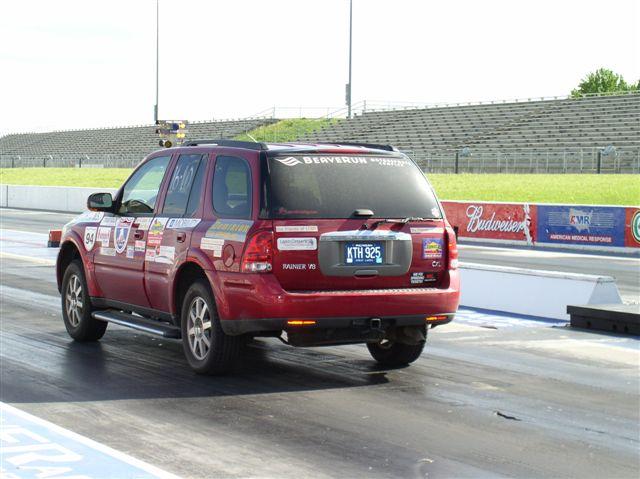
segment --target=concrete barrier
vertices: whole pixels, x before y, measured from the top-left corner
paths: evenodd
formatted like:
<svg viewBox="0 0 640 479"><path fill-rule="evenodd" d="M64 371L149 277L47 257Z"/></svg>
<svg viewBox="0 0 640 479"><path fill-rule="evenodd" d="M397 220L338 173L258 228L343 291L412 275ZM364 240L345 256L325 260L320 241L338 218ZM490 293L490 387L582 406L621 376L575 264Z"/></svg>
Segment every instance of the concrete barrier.
<svg viewBox="0 0 640 479"><path fill-rule="evenodd" d="M0 207L7 207L7 201L8 185L6 185L0 184Z"/></svg>
<svg viewBox="0 0 640 479"><path fill-rule="evenodd" d="M564 320L570 320L566 310L568 304L618 304L623 303L613 277L525 269L468 263L463 263L461 267L461 305L469 307Z"/></svg>
<svg viewBox="0 0 640 479"><path fill-rule="evenodd" d="M0 185L0 206L2 207L69 212L75 213L86 210L86 202L89 195L96 192L109 192L113 194L118 190L111 188L87 187L68 187L46 186L14 185Z"/></svg>

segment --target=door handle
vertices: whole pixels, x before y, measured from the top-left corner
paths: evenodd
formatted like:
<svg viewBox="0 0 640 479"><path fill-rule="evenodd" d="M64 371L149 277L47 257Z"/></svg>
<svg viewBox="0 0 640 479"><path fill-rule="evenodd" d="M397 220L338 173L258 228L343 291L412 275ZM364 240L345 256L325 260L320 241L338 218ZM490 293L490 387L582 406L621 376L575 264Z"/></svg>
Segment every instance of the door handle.
<svg viewBox="0 0 640 479"><path fill-rule="evenodd" d="M184 232L178 232L176 238L177 242L181 242L181 243L185 241L186 237L186 233Z"/></svg>
<svg viewBox="0 0 640 479"><path fill-rule="evenodd" d="M136 230L134 233L134 237L136 240L140 240L144 238L144 231L142 230Z"/></svg>

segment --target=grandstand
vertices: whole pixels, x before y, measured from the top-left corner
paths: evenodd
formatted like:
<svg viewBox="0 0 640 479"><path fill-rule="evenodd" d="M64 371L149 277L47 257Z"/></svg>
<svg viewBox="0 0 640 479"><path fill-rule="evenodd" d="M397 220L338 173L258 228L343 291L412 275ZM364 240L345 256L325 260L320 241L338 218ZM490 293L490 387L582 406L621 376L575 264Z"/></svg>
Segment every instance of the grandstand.
<svg viewBox="0 0 640 479"><path fill-rule="evenodd" d="M465 151L459 161L470 170L489 170L487 162L499 172L512 167L517 171L587 171L594 168L599 150L610 145L615 146L615 154L603 162L604 168L616 171L638 171L640 158L640 94L617 95L518 102L406 109L382 111L367 111L350 120L337 123L302 138L309 141L350 141L392 144L409 153L427 169L445 171L454 169L455 155ZM515 161L515 166L508 164Z"/></svg>
<svg viewBox="0 0 640 479"><path fill-rule="evenodd" d="M308 133L297 139L312 142L333 142L348 141L392 144L411 155L426 171L511 172L596 172L600 163L602 172L640 173L640 93L627 94L542 100L361 111L355 118L333 122L325 128ZM18 134L0 137L0 166L77 166L81 160L85 166L96 164L104 166L132 166L148 153L159 147L154 125L144 126ZM261 126L277 122L275 118L255 118L242 120L189 123L188 138L232 138Z"/></svg>
<svg viewBox="0 0 640 479"><path fill-rule="evenodd" d="M3 166L11 166L11 161L16 166L41 166L49 159L51 166L68 166L75 165L82 159L86 166L94 162L107 166L133 166L149 153L160 148L158 144L159 139L155 132L155 125L60 131L41 133L30 133L10 134L0 138L0 156ZM263 125L277 121L270 118L252 118L236 120L197 122L189 123L187 138L224 138L234 137Z"/></svg>

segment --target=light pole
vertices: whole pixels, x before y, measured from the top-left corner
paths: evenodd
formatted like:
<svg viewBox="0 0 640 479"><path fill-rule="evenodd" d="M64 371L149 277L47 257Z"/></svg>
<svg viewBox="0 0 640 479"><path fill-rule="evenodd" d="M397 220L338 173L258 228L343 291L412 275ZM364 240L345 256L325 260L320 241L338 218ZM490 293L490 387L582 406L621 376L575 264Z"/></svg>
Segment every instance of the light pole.
<svg viewBox="0 0 640 479"><path fill-rule="evenodd" d="M349 12L349 56L348 79L348 83L346 89L346 101L348 109L348 113L347 117L351 119L352 113L352 26L353 10L352 8L353 4L353 0L349 0L350 5Z"/></svg>
<svg viewBox="0 0 640 479"><path fill-rule="evenodd" d="M154 123L157 123L158 119L158 108L159 86L159 0L156 0L156 92L154 110Z"/></svg>

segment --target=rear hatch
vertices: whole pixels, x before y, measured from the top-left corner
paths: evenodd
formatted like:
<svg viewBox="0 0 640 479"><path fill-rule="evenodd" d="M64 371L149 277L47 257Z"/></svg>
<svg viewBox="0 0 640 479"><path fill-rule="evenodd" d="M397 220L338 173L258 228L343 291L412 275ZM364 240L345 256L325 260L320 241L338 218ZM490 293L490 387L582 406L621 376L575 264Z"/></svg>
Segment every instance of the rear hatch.
<svg viewBox="0 0 640 479"><path fill-rule="evenodd" d="M421 287L438 287L446 268L446 235L441 211L431 187L421 171L411 160L398 154L373 154L367 153L324 153L281 155L268 158L265 170L265 192L263 214L273 220L274 238L273 271L284 289L291 291L352 290Z"/></svg>

